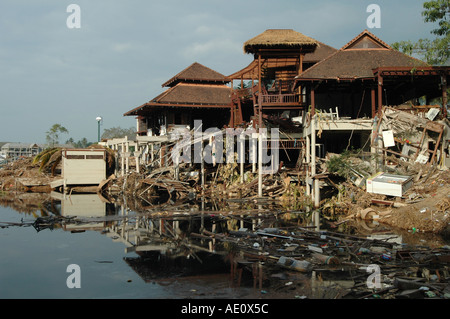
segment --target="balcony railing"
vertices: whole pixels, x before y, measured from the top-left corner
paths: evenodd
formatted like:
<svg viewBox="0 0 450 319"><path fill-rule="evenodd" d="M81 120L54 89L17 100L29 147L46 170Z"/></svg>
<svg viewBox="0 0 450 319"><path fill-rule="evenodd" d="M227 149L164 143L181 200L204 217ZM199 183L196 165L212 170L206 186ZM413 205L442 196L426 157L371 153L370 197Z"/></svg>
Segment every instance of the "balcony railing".
<svg viewBox="0 0 450 319"><path fill-rule="evenodd" d="M299 96L295 94L276 94L272 95L263 95L261 96L263 105L264 104L274 104L299 103Z"/></svg>

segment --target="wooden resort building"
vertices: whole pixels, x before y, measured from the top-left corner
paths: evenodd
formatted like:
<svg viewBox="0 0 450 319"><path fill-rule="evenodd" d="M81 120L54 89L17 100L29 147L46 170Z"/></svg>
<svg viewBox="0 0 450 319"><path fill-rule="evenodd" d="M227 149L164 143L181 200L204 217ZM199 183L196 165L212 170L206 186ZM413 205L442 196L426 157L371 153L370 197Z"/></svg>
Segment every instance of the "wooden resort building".
<svg viewBox="0 0 450 319"><path fill-rule="evenodd" d="M252 121L254 127L265 126L264 121L271 120L282 124L284 119L297 119L308 104L304 90L294 87L295 78L307 69L337 50L316 40L290 29L269 29L244 43L244 53L253 54L254 60L246 67L228 76L229 81L241 81L237 89L233 91L232 100L235 113L234 117L237 124Z"/></svg>
<svg viewBox="0 0 450 319"><path fill-rule="evenodd" d="M137 116L137 134L140 136L154 136L165 135L174 129L180 127L192 129L195 120L202 120L205 127L216 127L221 128L225 125L229 125L231 120L231 111L230 88L226 85L229 81L225 76L196 62L191 65L164 83L163 82L162 87L168 87L165 91L148 102L131 110L124 114L126 116Z"/></svg>
<svg viewBox="0 0 450 319"><path fill-rule="evenodd" d="M365 143L372 132L374 118L381 115L381 111L384 106L394 106L401 109L414 110L435 107L429 105L431 100L438 97L442 97L441 116L446 119L447 113L447 83L450 72L450 67L436 67L397 51L369 31L365 30L337 51L296 77L294 87L306 89L310 106L310 116L317 115L317 119L321 119L321 137L316 143L324 145L325 151L339 153L350 146L356 149L364 147ZM419 105L420 97L426 97L426 105ZM370 142L365 146L370 149Z"/></svg>
<svg viewBox="0 0 450 319"><path fill-rule="evenodd" d="M265 119L273 118L278 119L285 117L297 118L308 103L305 97L305 91L300 88L293 88L296 76L337 50L331 47L293 30L279 29L270 29L244 43L244 53L254 54L254 60L246 67L228 76L223 75L198 63L194 63L161 85L169 89L148 102L125 113L124 116L136 116L138 120L137 133L140 136L164 135L178 126L193 128L193 120L202 120L204 127L216 127L220 129L225 126L241 126L253 123L254 127L258 127L259 115ZM234 87L237 80L238 86Z"/></svg>
<svg viewBox="0 0 450 319"><path fill-rule="evenodd" d="M250 64L233 74L225 76L198 63L194 63L164 83L165 91L148 102L129 111L123 115L137 117L137 137L148 142L167 134L178 127L193 129L193 120L202 120L203 130L212 127L221 129L227 127L280 128L280 158L287 164L298 165L300 159L308 164L314 156L322 157L328 152L339 153L348 148L371 150L375 122L380 118L383 107L390 106L415 110L436 107L429 105L434 98L443 97L439 118L447 118L447 86L450 68L433 66L395 50L366 29L338 50L292 29L269 29L243 43L244 54L252 54L254 58ZM418 103L418 99L426 97L425 106ZM313 128L311 122L314 117L315 121Z"/></svg>

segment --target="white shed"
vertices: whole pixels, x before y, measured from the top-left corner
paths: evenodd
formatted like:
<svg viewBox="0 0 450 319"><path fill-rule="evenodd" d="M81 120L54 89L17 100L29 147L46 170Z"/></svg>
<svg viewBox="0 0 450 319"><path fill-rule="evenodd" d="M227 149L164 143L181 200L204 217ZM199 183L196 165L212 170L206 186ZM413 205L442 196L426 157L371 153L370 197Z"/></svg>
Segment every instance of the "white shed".
<svg viewBox="0 0 450 319"><path fill-rule="evenodd" d="M62 175L65 185L98 185L102 180L106 179L106 150L102 149L67 149L62 151Z"/></svg>

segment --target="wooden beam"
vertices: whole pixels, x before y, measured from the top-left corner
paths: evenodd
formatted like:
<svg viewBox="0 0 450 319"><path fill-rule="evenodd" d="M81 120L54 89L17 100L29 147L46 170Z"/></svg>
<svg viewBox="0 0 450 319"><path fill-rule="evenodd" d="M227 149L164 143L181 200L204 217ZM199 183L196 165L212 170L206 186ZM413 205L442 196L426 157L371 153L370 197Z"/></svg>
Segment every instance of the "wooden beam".
<svg viewBox="0 0 450 319"><path fill-rule="evenodd" d="M381 116L382 108L382 103L383 105L382 99L382 95L383 79L381 75L379 73L378 78L378 112L379 116Z"/></svg>
<svg viewBox="0 0 450 319"><path fill-rule="evenodd" d="M373 119L376 115L376 97L375 88L372 87L371 90L371 103L372 113L372 117Z"/></svg>
<svg viewBox="0 0 450 319"><path fill-rule="evenodd" d="M263 109L268 110L282 110L280 111L289 110L302 110L305 108L302 106L282 106L284 105L276 106L269 106L265 104L263 108Z"/></svg>
<svg viewBox="0 0 450 319"><path fill-rule="evenodd" d="M448 101L447 90L447 79L445 75L441 75L442 91L442 115L444 119L447 118L447 105Z"/></svg>
<svg viewBox="0 0 450 319"><path fill-rule="evenodd" d="M303 66L304 54L301 53L300 55L299 70L298 75L301 75L303 72ZM300 103L303 103L302 87L301 84L298 88L299 100Z"/></svg>
<svg viewBox="0 0 450 319"><path fill-rule="evenodd" d="M144 105L148 108L154 108L154 109L158 108L162 109L173 108L179 108L177 107L186 108L232 108L232 104L224 105L204 104L185 104L181 103L171 104L160 104L156 103L152 104L148 103L150 104ZM146 111L144 108L142 111Z"/></svg>
<svg viewBox="0 0 450 319"><path fill-rule="evenodd" d="M230 121L229 125L230 127L234 127L235 125L235 105L233 105L233 106L230 110Z"/></svg>
<svg viewBox="0 0 450 319"><path fill-rule="evenodd" d="M238 110L239 118L235 120L237 124L241 124L243 121L243 115L242 110L241 101L239 98L238 103Z"/></svg>
<svg viewBox="0 0 450 319"><path fill-rule="evenodd" d="M258 125L260 129L262 126L262 105L261 107L262 100L261 96L262 92L262 86L261 82L262 78L261 69L261 56L259 52L258 53L258 104L259 112Z"/></svg>

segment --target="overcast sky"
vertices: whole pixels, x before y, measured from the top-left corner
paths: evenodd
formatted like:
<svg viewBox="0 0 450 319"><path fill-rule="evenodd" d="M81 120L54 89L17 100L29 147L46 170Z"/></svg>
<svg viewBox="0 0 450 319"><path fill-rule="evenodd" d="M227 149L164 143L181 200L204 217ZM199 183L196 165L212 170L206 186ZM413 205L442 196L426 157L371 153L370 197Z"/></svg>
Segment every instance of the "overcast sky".
<svg viewBox="0 0 450 319"><path fill-rule="evenodd" d="M314 0L166 0L162 1L144 0L34 0L0 0L0 141L35 143L45 143L46 132L55 123L63 125L70 132L61 136L60 143L71 137L76 141L85 137L90 141L97 141L97 116L103 117L102 129L120 126L126 128L135 126L135 117L123 117L124 113L148 101L163 91L161 84L194 62L198 62L227 76L246 66L254 57L243 53L243 42L271 28L290 28L339 49L366 28L389 44L402 40L414 40L431 37L432 25L422 22L423 0ZM368 29L367 20L370 14L365 11L371 3L381 6L381 28ZM80 9L80 28L69 29L66 22L73 12L65 11L70 4L77 4Z"/></svg>

